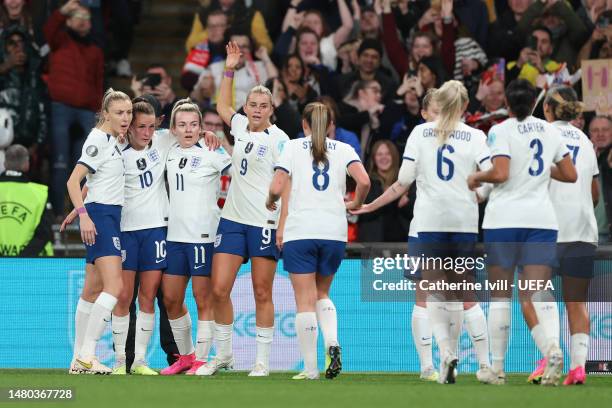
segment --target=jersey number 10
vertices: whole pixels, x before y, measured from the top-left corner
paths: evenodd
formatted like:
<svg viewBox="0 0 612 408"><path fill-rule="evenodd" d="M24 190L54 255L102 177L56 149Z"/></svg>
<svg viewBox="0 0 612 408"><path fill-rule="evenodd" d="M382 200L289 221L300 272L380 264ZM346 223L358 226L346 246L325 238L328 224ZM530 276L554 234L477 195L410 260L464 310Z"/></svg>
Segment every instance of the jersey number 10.
<svg viewBox="0 0 612 408"><path fill-rule="evenodd" d="M146 171L146 172L140 175L139 176L140 184L143 189L151 186L153 182L153 176L151 172L150 171Z"/></svg>

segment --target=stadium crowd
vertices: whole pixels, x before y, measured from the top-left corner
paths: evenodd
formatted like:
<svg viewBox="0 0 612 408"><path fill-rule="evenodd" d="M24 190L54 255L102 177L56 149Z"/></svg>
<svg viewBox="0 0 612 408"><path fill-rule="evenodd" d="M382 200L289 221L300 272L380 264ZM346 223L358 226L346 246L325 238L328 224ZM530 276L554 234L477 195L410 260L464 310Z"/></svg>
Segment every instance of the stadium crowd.
<svg viewBox="0 0 612 408"><path fill-rule="evenodd" d="M464 122L485 131L507 118L503 89L512 79L523 78L542 89L554 82L570 83L580 95L582 87L579 78L572 78L585 59L612 59L612 1L608 0L270 0L201 0L194 13L191 31L185 42L185 61L179 85L173 83L162 60L148 67L145 73L133 73L128 60L134 27L139 19L142 0L36 0L3 0L0 9L0 172L4 171L3 151L13 143L29 148L31 179L50 185L50 201L59 220L65 215L67 174L78 158L87 133L93 127L105 86L111 76L132 77L132 93L155 95L162 127L168 127L172 108L181 95L188 95L203 109L205 129L224 134L224 146L230 150L234 139L215 110L224 69L227 40L236 41L243 55L235 73L232 104L239 111L250 88L262 83L272 91L276 123L291 139L301 137L301 113L308 103L319 100L330 107L334 117L329 137L351 144L367 166L372 182L368 203L381 194L396 180L401 162L400 157L412 128L424 121L419 113L426 90L438 87L448 79L462 80L469 92L469 107ZM612 113L608 111L587 112L574 125L585 131L594 144L599 163L602 199L595 210L601 241L610 241L612 213ZM376 213L349 217L349 241L405 241L416 195L414 189ZM227 191L229 180L225 176L222 190ZM535 115L543 118L540 105Z"/></svg>

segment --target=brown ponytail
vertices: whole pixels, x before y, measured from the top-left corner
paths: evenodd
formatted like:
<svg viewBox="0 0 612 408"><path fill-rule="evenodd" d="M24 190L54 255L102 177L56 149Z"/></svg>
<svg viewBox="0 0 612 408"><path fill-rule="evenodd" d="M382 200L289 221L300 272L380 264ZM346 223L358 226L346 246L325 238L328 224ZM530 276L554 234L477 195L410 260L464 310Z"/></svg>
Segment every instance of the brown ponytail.
<svg viewBox="0 0 612 408"><path fill-rule="evenodd" d="M332 116L328 107L320 102L313 102L306 106L303 112L303 118L308 124L311 129L311 152L315 163L320 164L327 162L327 148L326 143L327 131L331 123Z"/></svg>

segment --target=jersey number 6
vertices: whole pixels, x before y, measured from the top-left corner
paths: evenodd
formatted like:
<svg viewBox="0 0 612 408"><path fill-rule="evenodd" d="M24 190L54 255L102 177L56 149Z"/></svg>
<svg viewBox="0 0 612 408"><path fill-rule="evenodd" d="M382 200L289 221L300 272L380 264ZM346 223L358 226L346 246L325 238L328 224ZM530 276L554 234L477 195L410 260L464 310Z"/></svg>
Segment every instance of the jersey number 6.
<svg viewBox="0 0 612 408"><path fill-rule="evenodd" d="M454 174L454 164L450 158L443 156L446 151L450 154L454 153L454 149L452 145L444 144L438 149L437 158L437 174L440 179L444 181L448 181L451 180Z"/></svg>

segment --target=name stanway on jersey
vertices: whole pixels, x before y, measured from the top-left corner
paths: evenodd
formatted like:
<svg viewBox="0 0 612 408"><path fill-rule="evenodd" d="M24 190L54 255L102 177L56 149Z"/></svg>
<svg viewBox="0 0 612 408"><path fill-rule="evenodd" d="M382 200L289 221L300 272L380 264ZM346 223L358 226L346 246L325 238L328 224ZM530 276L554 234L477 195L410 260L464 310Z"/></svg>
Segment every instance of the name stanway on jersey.
<svg viewBox="0 0 612 408"><path fill-rule="evenodd" d="M567 122L559 121L552 124L560 129L562 139L570 153L579 177L575 183L563 183L552 179L549 190L559 226L558 237L558 242L586 242L596 244L598 240L598 232L592 197L591 187L593 178L599 174L597 159L592 142L588 138L582 131Z"/></svg>
<svg viewBox="0 0 612 408"><path fill-rule="evenodd" d="M175 141L175 137L166 130L155 132L150 145L142 150L135 150L130 144L122 150L125 169L125 200L121 216L121 231L132 231L167 226L168 214L168 197L165 184L164 175L167 156L170 148Z"/></svg>
<svg viewBox="0 0 612 408"><path fill-rule="evenodd" d="M84 203L96 203L110 205L123 205L124 201L124 166L122 158L121 149L116 138L94 127L88 136L83 146L81 156L77 162L88 167L89 172L86 176L87 180L88 192L86 197Z"/></svg>
<svg viewBox="0 0 612 408"><path fill-rule="evenodd" d="M349 145L326 137L328 163L324 165L314 163L311 152L311 136L290 141L286 144L277 167L288 172L291 177L291 189L288 213L284 231L284 242L305 239L319 239L343 241L347 242L347 228L346 209L344 201L346 185L347 166L352 163L361 161L354 149Z"/></svg>
<svg viewBox="0 0 612 408"><path fill-rule="evenodd" d="M219 209L217 205L217 198L220 182L220 175L230 167L232 158L221 148L213 151L198 143L192 147L185 149L176 144L171 147L166 163L170 201L167 240L175 242L192 243L209 243L214 241L219 220Z"/></svg>
<svg viewBox="0 0 612 408"><path fill-rule="evenodd" d="M274 168L277 163L284 145L289 139L285 132L274 125L262 132L249 132L248 127L248 120L246 116L239 114L234 114L231 121L231 132L235 139L234 149L232 156L232 179L221 216L225 219L252 226L275 229L277 224L280 206L276 211L270 212L265 206L270 184L274 174Z"/></svg>
<svg viewBox="0 0 612 408"><path fill-rule="evenodd" d="M489 229L502 228L513 228L558 229L557 221L548 189L550 178L550 169L552 165L562 160L569 152L561 138L560 130L551 124L537 118L530 116L520 122L514 117L492 127L489 132L489 143L492 159L497 156L506 156L510 158L509 179L504 183L495 185L491 192L485 213L483 228Z"/></svg>
<svg viewBox="0 0 612 408"><path fill-rule="evenodd" d="M414 209L414 214L409 234L414 235L419 232L455 232L474 233L478 232L478 206L476 194L468 188L467 177L479 167L486 169L490 167L490 153L487 146L485 133L459 122L458 126L449 136L442 146L436 136L436 121L415 126L408 139L403 156L403 161L415 161L416 168L417 196Z"/></svg>

